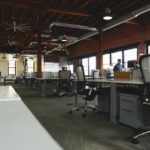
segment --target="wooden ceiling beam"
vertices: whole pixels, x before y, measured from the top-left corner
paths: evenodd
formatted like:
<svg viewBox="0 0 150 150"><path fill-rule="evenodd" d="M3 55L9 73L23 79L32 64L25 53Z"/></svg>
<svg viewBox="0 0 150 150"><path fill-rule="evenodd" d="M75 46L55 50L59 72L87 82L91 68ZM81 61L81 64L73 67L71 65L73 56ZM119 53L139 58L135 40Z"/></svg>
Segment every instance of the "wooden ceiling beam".
<svg viewBox="0 0 150 150"><path fill-rule="evenodd" d="M90 0L88 0L80 6L80 10L81 9L85 7L91 3L93 1Z"/></svg>
<svg viewBox="0 0 150 150"><path fill-rule="evenodd" d="M45 11L42 13L44 14L48 12L61 13L65 14L68 15L66 14L70 15L79 16L90 17L93 15L85 12L81 12L72 10L67 10L62 8L48 7L46 5ZM24 3L17 3L17 4L10 2L0 2L0 5L7 5L15 7L26 8L31 7L31 5L28 5Z"/></svg>
<svg viewBox="0 0 150 150"><path fill-rule="evenodd" d="M92 15L87 13L74 11L70 10L63 9L53 8L49 8L45 10L47 11L57 13L61 13L71 15L78 16L91 17Z"/></svg>

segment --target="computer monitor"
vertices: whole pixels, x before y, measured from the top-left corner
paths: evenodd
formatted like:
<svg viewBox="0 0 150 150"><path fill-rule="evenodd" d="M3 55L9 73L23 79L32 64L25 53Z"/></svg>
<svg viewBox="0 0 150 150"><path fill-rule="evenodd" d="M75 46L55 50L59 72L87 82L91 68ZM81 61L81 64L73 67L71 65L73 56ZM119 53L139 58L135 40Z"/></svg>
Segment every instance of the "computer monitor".
<svg viewBox="0 0 150 150"><path fill-rule="evenodd" d="M134 68L135 62L137 60L132 60L127 62L127 67L130 68Z"/></svg>

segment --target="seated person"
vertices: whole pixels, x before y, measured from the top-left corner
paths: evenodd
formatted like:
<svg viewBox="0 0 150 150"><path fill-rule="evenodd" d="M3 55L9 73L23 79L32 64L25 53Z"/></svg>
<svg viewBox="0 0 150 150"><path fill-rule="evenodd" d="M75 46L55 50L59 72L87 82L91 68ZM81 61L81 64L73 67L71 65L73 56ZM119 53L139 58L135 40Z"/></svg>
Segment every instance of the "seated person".
<svg viewBox="0 0 150 150"><path fill-rule="evenodd" d="M121 59L118 59L117 61L117 65L116 63L113 69L114 72L121 72L123 67L121 63Z"/></svg>
<svg viewBox="0 0 150 150"><path fill-rule="evenodd" d="M140 69L140 66L137 61L134 61L134 69L136 70Z"/></svg>

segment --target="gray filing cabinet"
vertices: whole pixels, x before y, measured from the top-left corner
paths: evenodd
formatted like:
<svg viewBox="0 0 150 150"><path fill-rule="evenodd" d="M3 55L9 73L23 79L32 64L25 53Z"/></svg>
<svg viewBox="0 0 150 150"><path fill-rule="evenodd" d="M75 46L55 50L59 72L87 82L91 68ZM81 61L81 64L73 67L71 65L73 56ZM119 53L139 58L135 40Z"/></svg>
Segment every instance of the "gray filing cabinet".
<svg viewBox="0 0 150 150"><path fill-rule="evenodd" d="M139 97L136 95L134 95L122 93L120 95L120 119L119 119L121 123L128 125L132 127L137 128L143 127L143 124L141 120L141 110L139 102Z"/></svg>

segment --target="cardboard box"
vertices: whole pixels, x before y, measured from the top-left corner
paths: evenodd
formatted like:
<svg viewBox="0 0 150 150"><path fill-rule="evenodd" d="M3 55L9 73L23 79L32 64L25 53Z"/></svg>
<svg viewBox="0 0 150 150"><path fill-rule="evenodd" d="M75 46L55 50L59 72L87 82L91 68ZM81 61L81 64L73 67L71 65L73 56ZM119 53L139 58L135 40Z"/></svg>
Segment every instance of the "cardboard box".
<svg viewBox="0 0 150 150"><path fill-rule="evenodd" d="M121 79L119 80L123 79L130 80L131 78L131 72L114 72L114 79Z"/></svg>

